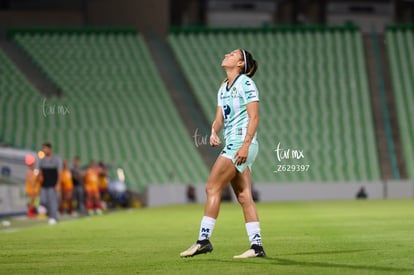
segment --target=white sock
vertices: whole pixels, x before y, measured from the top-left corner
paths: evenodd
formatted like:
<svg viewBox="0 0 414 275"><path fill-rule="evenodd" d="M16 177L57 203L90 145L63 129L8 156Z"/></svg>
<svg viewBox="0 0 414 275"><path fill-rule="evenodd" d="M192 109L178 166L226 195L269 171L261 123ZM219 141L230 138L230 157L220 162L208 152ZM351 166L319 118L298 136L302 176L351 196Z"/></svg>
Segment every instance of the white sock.
<svg viewBox="0 0 414 275"><path fill-rule="evenodd" d="M200 240L209 239L211 236L215 225L216 219L206 216L203 216L200 227L200 230L198 240Z"/></svg>
<svg viewBox="0 0 414 275"><path fill-rule="evenodd" d="M262 244L262 240L260 232L260 223L258 222L249 222L245 224L247 233L250 241L251 245L256 244L261 246Z"/></svg>

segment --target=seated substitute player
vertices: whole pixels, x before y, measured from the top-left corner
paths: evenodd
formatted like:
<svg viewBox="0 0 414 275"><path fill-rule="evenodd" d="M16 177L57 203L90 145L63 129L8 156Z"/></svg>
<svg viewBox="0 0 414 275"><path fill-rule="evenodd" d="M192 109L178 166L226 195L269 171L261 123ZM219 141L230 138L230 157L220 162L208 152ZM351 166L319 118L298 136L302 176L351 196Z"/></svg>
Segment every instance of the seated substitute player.
<svg viewBox="0 0 414 275"><path fill-rule="evenodd" d="M190 257L200 254L211 252L213 248L210 239L219 213L221 193L229 181L243 210L246 230L250 243L250 249L240 255L234 256L234 258L243 258L264 257L265 253L263 248L259 220L255 204L252 197L252 184L251 169L258 152L258 143L256 135L259 119L259 95L255 84L251 78L256 72L258 65L249 52L242 49L236 49L230 53L226 54L221 64L225 71L227 76L218 91L218 105L211 132L210 141L210 146L219 146L221 142L217 134L224 126L225 145L212 168L206 186L207 199L205 204L204 213L201 223L198 239L196 243L179 255L183 257Z"/></svg>

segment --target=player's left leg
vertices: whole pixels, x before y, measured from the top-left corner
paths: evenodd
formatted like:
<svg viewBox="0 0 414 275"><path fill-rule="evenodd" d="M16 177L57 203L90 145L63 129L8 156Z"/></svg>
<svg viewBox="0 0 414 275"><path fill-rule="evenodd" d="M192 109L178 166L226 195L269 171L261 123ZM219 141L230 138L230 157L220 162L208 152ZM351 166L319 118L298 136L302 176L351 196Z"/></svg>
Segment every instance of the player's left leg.
<svg viewBox="0 0 414 275"><path fill-rule="evenodd" d="M249 239L251 246L247 251L240 255L234 256L234 258L241 258L264 257L265 253L263 249L261 233L259 220L256 207L252 195L251 185L252 181L251 174L249 167L248 167L242 172L238 172L237 174L231 182L232 187L241 206L242 207L244 216L246 229Z"/></svg>

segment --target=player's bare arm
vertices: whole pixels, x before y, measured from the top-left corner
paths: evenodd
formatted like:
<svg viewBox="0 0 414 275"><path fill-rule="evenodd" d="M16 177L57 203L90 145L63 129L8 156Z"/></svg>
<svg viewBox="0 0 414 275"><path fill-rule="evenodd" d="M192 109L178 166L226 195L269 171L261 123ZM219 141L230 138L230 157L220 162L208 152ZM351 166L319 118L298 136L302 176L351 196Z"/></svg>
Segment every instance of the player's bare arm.
<svg viewBox="0 0 414 275"><path fill-rule="evenodd" d="M221 107L217 107L215 119L212 125L210 140L210 145L214 147L219 146L221 143L218 133L221 129L223 125L223 117Z"/></svg>

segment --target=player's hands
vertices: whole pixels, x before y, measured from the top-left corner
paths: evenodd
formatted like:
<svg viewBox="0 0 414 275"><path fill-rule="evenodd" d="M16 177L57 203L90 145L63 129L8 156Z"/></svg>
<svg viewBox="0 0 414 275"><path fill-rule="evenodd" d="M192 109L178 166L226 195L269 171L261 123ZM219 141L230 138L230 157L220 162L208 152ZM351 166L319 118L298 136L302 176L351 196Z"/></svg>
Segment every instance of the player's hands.
<svg viewBox="0 0 414 275"><path fill-rule="evenodd" d="M236 152L235 157L235 163L236 165L240 165L246 162L247 161L248 153L248 146L244 146L244 145Z"/></svg>
<svg viewBox="0 0 414 275"><path fill-rule="evenodd" d="M210 145L213 147L219 146L221 143L220 139L217 134L213 131L211 134L210 139Z"/></svg>
<svg viewBox="0 0 414 275"><path fill-rule="evenodd" d="M234 158L236 165L239 165L245 163L249 154L249 147L244 145L236 152L236 156L235 154Z"/></svg>

